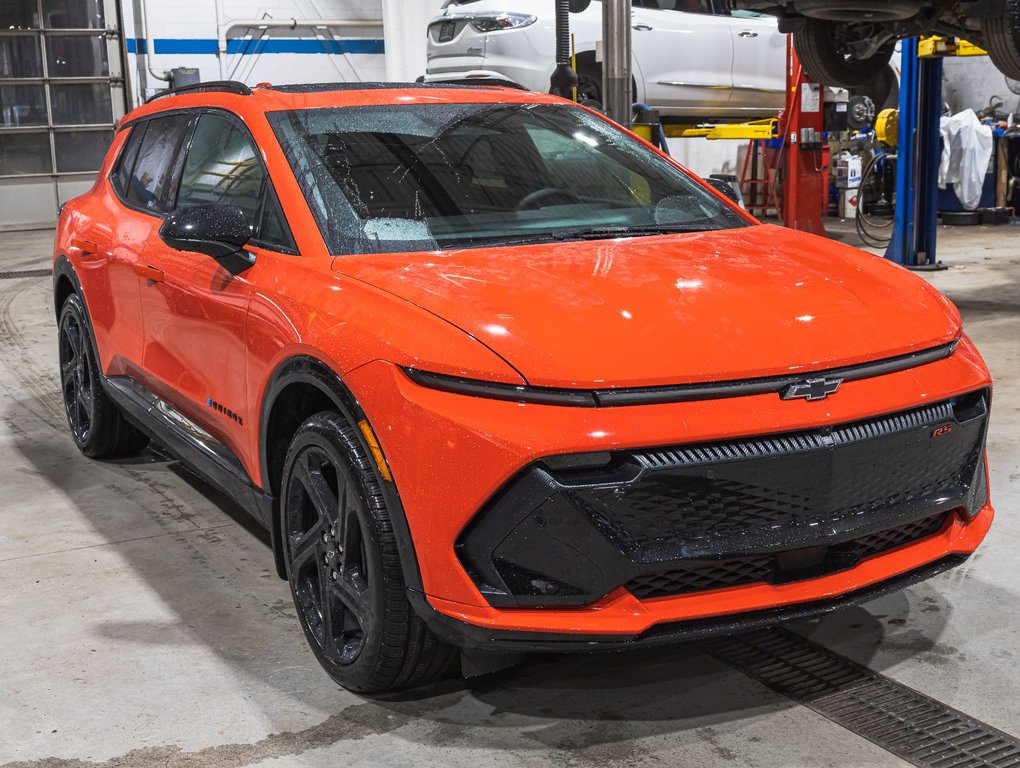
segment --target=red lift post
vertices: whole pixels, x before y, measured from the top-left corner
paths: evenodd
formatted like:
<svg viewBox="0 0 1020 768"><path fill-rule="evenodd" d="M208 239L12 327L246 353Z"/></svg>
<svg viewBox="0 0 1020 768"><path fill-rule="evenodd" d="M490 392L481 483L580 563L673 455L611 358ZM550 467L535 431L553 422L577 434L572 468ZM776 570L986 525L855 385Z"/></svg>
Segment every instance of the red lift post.
<svg viewBox="0 0 1020 768"><path fill-rule="evenodd" d="M750 142L741 173L741 185L745 189L748 211L763 218L774 209L785 226L820 235L826 235L822 219L827 197L828 151L823 138L824 92L822 86L807 78L789 39L787 43L787 96L785 106L778 123L776 140L755 139Z"/></svg>
<svg viewBox="0 0 1020 768"><path fill-rule="evenodd" d="M823 136L824 104L824 90L821 85L808 79L788 36L787 47L787 100L783 118L780 122L783 141L782 217L785 226L822 236L826 234L822 218L827 196L828 152Z"/></svg>

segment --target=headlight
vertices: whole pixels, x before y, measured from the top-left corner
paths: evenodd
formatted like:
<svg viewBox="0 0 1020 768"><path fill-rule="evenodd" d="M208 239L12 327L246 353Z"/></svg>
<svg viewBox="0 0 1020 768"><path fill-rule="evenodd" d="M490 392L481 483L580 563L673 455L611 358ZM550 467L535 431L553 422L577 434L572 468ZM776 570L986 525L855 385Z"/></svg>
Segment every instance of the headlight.
<svg viewBox="0 0 1020 768"><path fill-rule="evenodd" d="M479 14L472 15L468 19L469 23L478 31L484 33L517 28L522 28L533 24L537 19L535 15L503 12L505 13Z"/></svg>

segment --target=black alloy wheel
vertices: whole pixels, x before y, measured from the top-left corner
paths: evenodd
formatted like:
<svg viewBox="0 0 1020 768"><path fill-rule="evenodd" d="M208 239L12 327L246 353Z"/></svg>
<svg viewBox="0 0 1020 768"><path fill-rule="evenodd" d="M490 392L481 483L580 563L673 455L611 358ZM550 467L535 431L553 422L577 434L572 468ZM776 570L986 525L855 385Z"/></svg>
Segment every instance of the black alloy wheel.
<svg viewBox="0 0 1020 768"><path fill-rule="evenodd" d="M295 457L286 494L286 545L297 607L322 656L335 665L349 665L357 659L364 646L366 631L374 621L369 584L369 563L359 511L360 500L338 459L319 446L309 445Z"/></svg>
<svg viewBox="0 0 1020 768"><path fill-rule="evenodd" d="M295 607L306 638L319 663L335 682L353 691L368 693L414 687L444 676L458 657L455 649L437 640L410 605L399 551L386 498L375 463L357 429L337 413L324 411L307 418L292 438L285 461L280 486L280 527L284 559Z"/></svg>
<svg viewBox="0 0 1020 768"><path fill-rule="evenodd" d="M75 444L84 455L94 458L113 458L137 454L149 443L148 436L127 422L116 406L107 396L103 388L89 319L83 302L78 294L69 295L61 308L58 325L58 358L62 397L70 431Z"/></svg>
<svg viewBox="0 0 1020 768"><path fill-rule="evenodd" d="M96 383L92 375L91 347L79 313L66 312L62 315L59 330L59 359L62 391L64 406L72 436L79 446L87 444L92 430L95 399L94 395Z"/></svg>

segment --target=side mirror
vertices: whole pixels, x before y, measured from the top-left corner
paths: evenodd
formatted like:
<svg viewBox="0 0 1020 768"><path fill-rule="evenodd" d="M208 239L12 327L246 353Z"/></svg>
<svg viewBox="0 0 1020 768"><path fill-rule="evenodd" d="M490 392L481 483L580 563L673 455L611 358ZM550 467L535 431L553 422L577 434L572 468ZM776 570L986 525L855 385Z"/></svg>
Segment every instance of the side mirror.
<svg viewBox="0 0 1020 768"><path fill-rule="evenodd" d="M254 257L245 251L244 247L251 237L251 228L242 209L236 205L216 204L205 204L182 208L172 213L165 221L159 231L160 238L169 246L175 250L205 254L213 258L232 274L238 274L254 265Z"/></svg>

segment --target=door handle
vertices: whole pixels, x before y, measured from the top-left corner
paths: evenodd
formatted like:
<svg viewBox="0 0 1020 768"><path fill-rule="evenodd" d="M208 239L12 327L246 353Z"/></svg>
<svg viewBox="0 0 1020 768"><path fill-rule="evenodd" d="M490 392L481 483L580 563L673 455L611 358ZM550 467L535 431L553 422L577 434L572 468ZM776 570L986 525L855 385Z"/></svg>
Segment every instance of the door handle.
<svg viewBox="0 0 1020 768"><path fill-rule="evenodd" d="M163 282L165 278L164 272L157 268L148 265L134 264L133 271L140 276L144 278L151 283Z"/></svg>
<svg viewBox="0 0 1020 768"><path fill-rule="evenodd" d="M98 246L93 242L82 239L73 239L71 243L72 247L78 249L83 257L93 256L98 255Z"/></svg>
<svg viewBox="0 0 1020 768"><path fill-rule="evenodd" d="M632 25L632 29L639 31L649 31L653 30L653 27L647 24L643 23L640 23Z"/></svg>
<svg viewBox="0 0 1020 768"><path fill-rule="evenodd" d="M754 38L758 37L758 33L751 31L745 30L739 32L738 35L743 38Z"/></svg>

